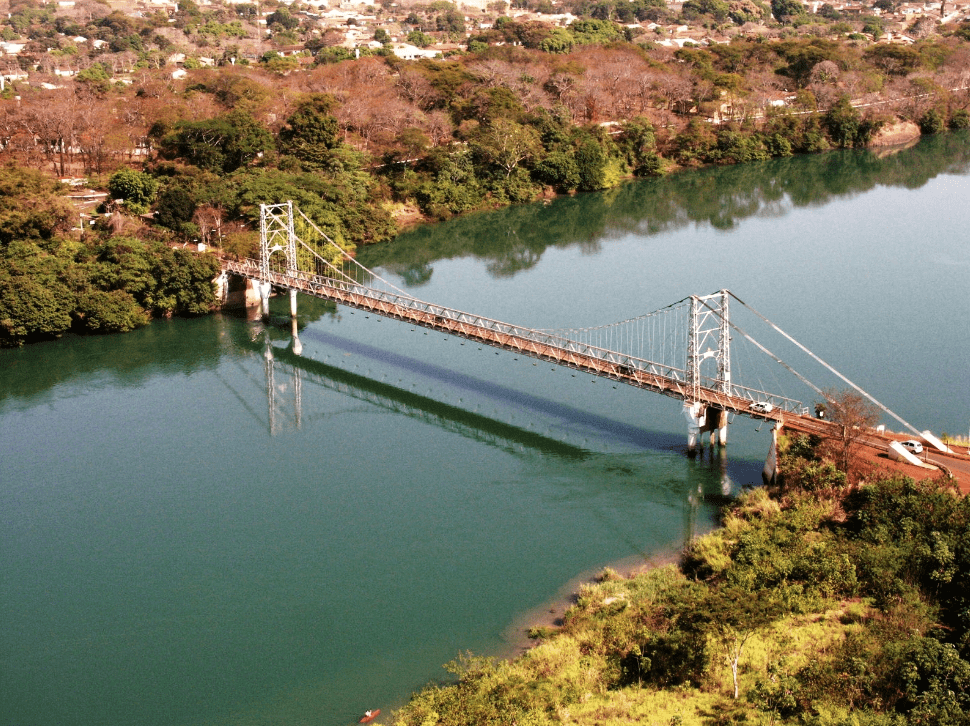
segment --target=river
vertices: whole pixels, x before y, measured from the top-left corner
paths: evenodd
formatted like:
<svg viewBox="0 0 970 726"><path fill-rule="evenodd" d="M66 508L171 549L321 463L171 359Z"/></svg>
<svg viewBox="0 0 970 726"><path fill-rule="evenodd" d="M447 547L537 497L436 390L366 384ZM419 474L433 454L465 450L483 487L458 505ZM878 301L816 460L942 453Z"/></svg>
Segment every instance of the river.
<svg viewBox="0 0 970 726"><path fill-rule="evenodd" d="M393 709L424 682L448 678L441 665L464 650L505 655L519 639L516 625L526 612L555 600L564 584L615 562L634 564L675 549L711 527L719 498L759 482L769 431L742 416L731 424L727 454L688 459L679 403L399 323L300 298L301 357L290 352L286 299L274 300L269 325L229 315L160 322L125 336L73 338L0 352L0 682L0 724L7 725L348 724L369 708ZM970 276L970 135L948 133L897 153L841 152L630 183L614 190L481 214L411 231L389 245L360 250L360 261L422 299L537 328L583 327L613 322L657 309L688 296L729 288L917 428L965 434L970 423L968 280Z"/></svg>

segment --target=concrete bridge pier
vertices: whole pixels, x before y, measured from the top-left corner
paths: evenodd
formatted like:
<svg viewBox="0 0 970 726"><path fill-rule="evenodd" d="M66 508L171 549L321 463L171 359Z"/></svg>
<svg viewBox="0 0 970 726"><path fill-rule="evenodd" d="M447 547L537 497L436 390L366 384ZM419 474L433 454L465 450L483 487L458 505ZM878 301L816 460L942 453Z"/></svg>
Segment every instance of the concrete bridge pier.
<svg viewBox="0 0 970 726"><path fill-rule="evenodd" d="M698 446L703 447L701 437L703 433L710 432L710 446L725 446L727 441L727 413L723 409L713 406L705 406L699 402L689 403L685 401L683 408L683 413L687 422L688 434L688 452L691 456L696 454Z"/></svg>
<svg viewBox="0 0 970 726"><path fill-rule="evenodd" d="M296 355L302 355L302 344L298 335L297 306L297 291L293 289L289 290L290 304L291 330L292 343L291 348Z"/></svg>
<svg viewBox="0 0 970 726"><path fill-rule="evenodd" d="M264 320L269 319L269 300L271 292L271 284L268 282L255 282L260 297L262 316Z"/></svg>
<svg viewBox="0 0 970 726"><path fill-rule="evenodd" d="M291 339L292 337L291 347L294 354L298 356L302 355L302 344L298 335L298 326L296 316L291 316Z"/></svg>
<svg viewBox="0 0 970 726"><path fill-rule="evenodd" d="M692 456L696 455L700 437L701 427L705 422L705 415L701 404L697 402L690 403L685 400L682 411L687 423L688 449L688 454Z"/></svg>
<svg viewBox="0 0 970 726"><path fill-rule="evenodd" d="M728 423L727 412L720 408L713 406L708 406L704 412L704 423L700 426L699 433L710 432L710 445L712 448L716 445L722 447L726 445L727 441L727 427Z"/></svg>
<svg viewBox="0 0 970 726"><path fill-rule="evenodd" d="M762 471L762 479L765 485L770 486L777 483L778 471L777 453L778 433L780 424L777 424L771 428L772 439L769 447L769 451Z"/></svg>

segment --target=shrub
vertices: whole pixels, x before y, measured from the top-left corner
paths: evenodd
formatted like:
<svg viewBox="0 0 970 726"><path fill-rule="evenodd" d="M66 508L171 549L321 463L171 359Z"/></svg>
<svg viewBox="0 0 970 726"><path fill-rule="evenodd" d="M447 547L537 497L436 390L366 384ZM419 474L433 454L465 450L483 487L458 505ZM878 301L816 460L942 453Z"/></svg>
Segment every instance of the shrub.
<svg viewBox="0 0 970 726"><path fill-rule="evenodd" d="M945 118L942 112L935 108L930 108L919 118L919 126L922 134L934 134L939 133L945 130Z"/></svg>
<svg viewBox="0 0 970 726"><path fill-rule="evenodd" d="M552 152L534 166L532 172L533 178L540 183L550 186L560 192L567 192L576 189L580 182L579 168L571 154L563 152Z"/></svg>
<svg viewBox="0 0 970 726"><path fill-rule="evenodd" d="M122 290L105 291L101 290L92 290L79 296L74 314L79 326L87 332L104 333L128 332L149 322L149 316L137 303L132 295Z"/></svg>
<svg viewBox="0 0 970 726"><path fill-rule="evenodd" d="M578 171L579 182L577 188L581 191L593 191L607 188L606 179L606 172L607 158L601 147L595 140L590 138L582 142L575 154L575 159Z"/></svg>
<svg viewBox="0 0 970 726"><path fill-rule="evenodd" d="M970 129L970 113L965 109L959 109L954 111L949 120L949 127L954 130L961 130Z"/></svg>

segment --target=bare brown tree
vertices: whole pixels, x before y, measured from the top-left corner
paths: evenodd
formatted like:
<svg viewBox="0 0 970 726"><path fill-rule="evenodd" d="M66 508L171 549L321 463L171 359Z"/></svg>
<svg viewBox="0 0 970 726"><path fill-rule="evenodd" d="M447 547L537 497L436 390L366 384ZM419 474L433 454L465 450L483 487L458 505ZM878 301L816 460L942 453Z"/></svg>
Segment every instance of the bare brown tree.
<svg viewBox="0 0 970 726"><path fill-rule="evenodd" d="M826 417L840 426L840 437L836 443L835 456L837 465L847 476L850 482L857 467L853 466L855 453L862 439L870 434L880 419L881 410L861 394L853 390L832 390L822 391L825 398Z"/></svg>
<svg viewBox="0 0 970 726"><path fill-rule="evenodd" d="M404 99L409 102L424 110L428 110L441 95L431 84L424 73L404 65L400 70L397 77L396 86Z"/></svg>
<svg viewBox="0 0 970 726"><path fill-rule="evenodd" d="M201 241L208 245L216 244L220 243L222 236L222 228L224 216L224 210L218 207L209 205L201 205L196 210L193 216L192 220L198 227Z"/></svg>

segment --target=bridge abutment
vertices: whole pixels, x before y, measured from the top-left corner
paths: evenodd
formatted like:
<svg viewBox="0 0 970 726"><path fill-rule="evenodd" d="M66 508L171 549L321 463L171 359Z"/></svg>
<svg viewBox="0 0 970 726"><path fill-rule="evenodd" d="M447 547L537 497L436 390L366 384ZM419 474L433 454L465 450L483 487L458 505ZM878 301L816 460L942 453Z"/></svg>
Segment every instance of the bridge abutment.
<svg viewBox="0 0 970 726"><path fill-rule="evenodd" d="M260 303L259 283L255 281L239 275L224 271L213 281L216 287L216 297L222 307L226 309L259 307Z"/></svg>
<svg viewBox="0 0 970 726"><path fill-rule="evenodd" d="M762 478L765 485L768 486L774 485L777 481L778 474L777 457L777 453L778 431L781 424L777 424L771 428L772 437L765 463L762 472Z"/></svg>

